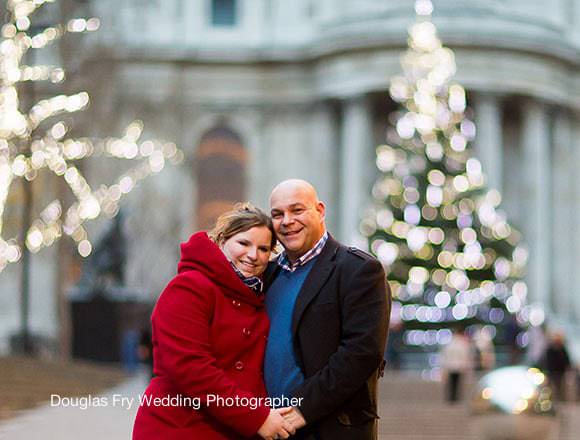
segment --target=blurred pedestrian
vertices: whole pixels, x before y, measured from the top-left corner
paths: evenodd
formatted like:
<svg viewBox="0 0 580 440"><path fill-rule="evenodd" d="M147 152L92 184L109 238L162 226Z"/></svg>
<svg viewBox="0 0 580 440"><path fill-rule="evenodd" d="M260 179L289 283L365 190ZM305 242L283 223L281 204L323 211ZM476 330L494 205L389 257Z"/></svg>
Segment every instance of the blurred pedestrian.
<svg viewBox="0 0 580 440"><path fill-rule="evenodd" d="M139 344L139 334L137 330L133 329L127 329L123 331L121 339L121 359L123 368L128 374L132 374L136 372L139 366L138 348Z"/></svg>
<svg viewBox="0 0 580 440"><path fill-rule="evenodd" d="M555 400L565 400L565 382L566 374L571 367L570 357L565 346L565 338L563 332L554 332L552 334L544 356L543 363L546 372L553 386Z"/></svg>
<svg viewBox="0 0 580 440"><path fill-rule="evenodd" d="M149 378L153 378L153 347L151 331L149 325L143 327L140 333L140 337L138 349L138 353L140 362L146 367L148 372Z"/></svg>
<svg viewBox="0 0 580 440"><path fill-rule="evenodd" d="M446 400L451 403L458 402L461 398L461 389L462 385L473 370L473 348L470 340L461 328L455 328L450 343L444 346L441 351L441 364L446 390Z"/></svg>
<svg viewBox="0 0 580 440"><path fill-rule="evenodd" d="M475 367L477 371L486 372L491 370L495 367L496 361L495 347L489 329L486 327L481 327L475 332L474 339L475 363Z"/></svg>
<svg viewBox="0 0 580 440"><path fill-rule="evenodd" d="M514 365L518 364L521 360L522 356L522 349L518 341L518 336L522 333L522 329L520 325L517 320L516 316L512 314L508 314L504 323L504 334L505 342L509 349L509 361L510 365Z"/></svg>
<svg viewBox="0 0 580 440"><path fill-rule="evenodd" d="M528 331L528 336L529 340L526 353L526 361L528 365L542 368L541 362L543 361L543 357L546 351L548 343L548 339L546 333L546 325L543 324L538 326L531 325Z"/></svg>
<svg viewBox="0 0 580 440"><path fill-rule="evenodd" d="M385 354L386 368L392 370L399 370L401 367L401 353L403 346L403 334L404 332L402 320L393 320L391 317L391 321Z"/></svg>

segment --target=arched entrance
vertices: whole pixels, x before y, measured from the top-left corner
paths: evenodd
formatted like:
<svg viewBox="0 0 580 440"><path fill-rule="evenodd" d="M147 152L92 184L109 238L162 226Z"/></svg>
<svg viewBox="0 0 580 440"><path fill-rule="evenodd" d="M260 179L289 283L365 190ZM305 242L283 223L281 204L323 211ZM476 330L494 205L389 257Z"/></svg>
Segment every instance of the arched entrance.
<svg viewBox="0 0 580 440"><path fill-rule="evenodd" d="M223 123L207 131L202 137L197 152L194 168L198 189L196 219L197 229L206 230L213 226L217 217L222 213L230 208L236 202L245 200L247 182L246 175L247 151L240 136Z"/></svg>

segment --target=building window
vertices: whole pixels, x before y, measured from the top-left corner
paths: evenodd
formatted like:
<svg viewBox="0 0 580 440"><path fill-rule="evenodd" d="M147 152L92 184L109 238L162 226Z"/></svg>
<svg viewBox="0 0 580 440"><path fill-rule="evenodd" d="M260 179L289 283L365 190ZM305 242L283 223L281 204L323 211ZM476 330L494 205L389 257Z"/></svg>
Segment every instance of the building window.
<svg viewBox="0 0 580 440"><path fill-rule="evenodd" d="M236 23L236 0L211 0L211 19L212 25L217 26L234 26Z"/></svg>

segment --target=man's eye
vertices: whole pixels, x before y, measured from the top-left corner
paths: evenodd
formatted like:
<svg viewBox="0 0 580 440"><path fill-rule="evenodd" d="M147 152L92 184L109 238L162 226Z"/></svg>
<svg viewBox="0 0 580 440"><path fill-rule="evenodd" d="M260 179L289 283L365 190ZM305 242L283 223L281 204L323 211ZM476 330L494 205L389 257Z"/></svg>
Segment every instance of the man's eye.
<svg viewBox="0 0 580 440"><path fill-rule="evenodd" d="M304 212L304 209L296 209L292 212L295 214L300 214Z"/></svg>
<svg viewBox="0 0 580 440"><path fill-rule="evenodd" d="M274 213L270 215L273 217L271 218L281 218L282 216L282 214L280 213Z"/></svg>

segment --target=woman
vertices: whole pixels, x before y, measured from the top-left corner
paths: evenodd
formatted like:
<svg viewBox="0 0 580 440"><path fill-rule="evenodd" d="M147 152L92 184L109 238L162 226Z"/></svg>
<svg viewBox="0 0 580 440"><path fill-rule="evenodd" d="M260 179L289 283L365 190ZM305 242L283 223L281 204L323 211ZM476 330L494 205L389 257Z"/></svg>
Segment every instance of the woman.
<svg viewBox="0 0 580 440"><path fill-rule="evenodd" d="M473 349L470 340L462 327L457 327L452 330L453 334L450 343L442 347L440 360L443 373L446 380L446 398L448 402L453 403L461 400L462 379L468 376L473 370Z"/></svg>
<svg viewBox="0 0 580 440"><path fill-rule="evenodd" d="M249 204L239 204L219 218L214 229L208 234L201 232L192 235L187 243L181 245L181 259L178 265L178 273L161 294L152 315L152 329L154 368L154 376L141 401L133 432L133 440L167 439L185 440L190 439L219 440L251 437L257 434L265 438L285 438L294 431L278 411L272 410L256 398L266 396L262 372L262 365L269 323L264 309L261 279L276 241L271 220L266 214ZM228 404L227 398L252 398L257 405Z"/></svg>

